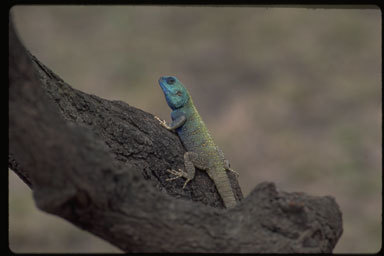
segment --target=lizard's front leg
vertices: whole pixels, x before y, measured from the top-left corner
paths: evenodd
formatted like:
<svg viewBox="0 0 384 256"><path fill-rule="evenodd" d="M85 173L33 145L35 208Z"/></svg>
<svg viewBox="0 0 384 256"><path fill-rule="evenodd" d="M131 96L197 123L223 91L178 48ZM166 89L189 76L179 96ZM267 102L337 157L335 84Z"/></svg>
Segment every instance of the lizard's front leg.
<svg viewBox="0 0 384 256"><path fill-rule="evenodd" d="M163 127L169 130L173 131L180 127L186 122L186 118L185 115L182 115L176 119L172 121L171 125L167 125L166 121L165 120L161 120L159 117L155 116L154 116L160 123Z"/></svg>
<svg viewBox="0 0 384 256"><path fill-rule="evenodd" d="M188 182L192 180L195 176L195 166L199 168L200 169L205 170L207 167L199 157L197 153L193 152L186 152L184 155L184 162L185 170L184 172L181 168L177 171L168 169L167 171L172 174L176 176L175 177L169 178L166 180L168 181L176 179L182 177L186 178L186 180L183 186L183 190L188 183Z"/></svg>

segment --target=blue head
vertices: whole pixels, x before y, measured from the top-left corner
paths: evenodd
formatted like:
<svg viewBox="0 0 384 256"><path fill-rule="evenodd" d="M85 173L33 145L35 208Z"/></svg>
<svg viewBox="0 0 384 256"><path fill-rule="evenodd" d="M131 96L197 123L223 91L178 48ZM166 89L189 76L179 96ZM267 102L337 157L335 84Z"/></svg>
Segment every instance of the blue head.
<svg viewBox="0 0 384 256"><path fill-rule="evenodd" d="M173 110L183 107L189 100L190 98L188 91L186 89L176 77L172 76L163 76L158 80L161 87L164 93L167 102L170 108Z"/></svg>

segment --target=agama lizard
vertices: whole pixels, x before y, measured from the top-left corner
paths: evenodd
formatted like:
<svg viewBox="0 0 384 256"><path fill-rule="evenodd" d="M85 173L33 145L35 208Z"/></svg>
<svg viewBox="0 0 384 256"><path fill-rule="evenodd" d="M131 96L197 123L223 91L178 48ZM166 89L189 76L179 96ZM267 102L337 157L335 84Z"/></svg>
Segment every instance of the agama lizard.
<svg viewBox="0 0 384 256"><path fill-rule="evenodd" d="M166 180L173 180L182 177L186 178L183 188L195 177L195 167L205 171L214 182L217 189L223 201L226 208L230 208L236 206L236 200L227 175L226 170L232 171L238 175L238 173L230 168L229 161L224 158L224 154L215 144L204 123L194 105L190 94L180 81L175 76L164 76L159 79L159 83L165 95L166 100L169 106L172 110L171 114L172 122L170 126L166 124L166 122L155 117L160 123L165 128L172 131L176 131L183 144L187 151L184 155L184 159L185 171L181 169L177 170L166 170L175 176Z"/></svg>

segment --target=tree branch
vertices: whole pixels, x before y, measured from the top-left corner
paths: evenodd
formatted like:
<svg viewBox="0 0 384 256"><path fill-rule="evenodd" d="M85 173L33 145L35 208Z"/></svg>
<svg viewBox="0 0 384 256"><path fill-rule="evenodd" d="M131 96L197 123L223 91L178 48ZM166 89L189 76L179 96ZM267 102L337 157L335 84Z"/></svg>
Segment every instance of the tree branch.
<svg viewBox="0 0 384 256"><path fill-rule="evenodd" d="M221 209L223 205L213 183L204 172L198 171L195 179L183 190L183 181L166 182L168 168L182 168L184 150L177 136L161 127L152 115L119 101L110 101L73 89L23 48L10 22L9 38L9 167L19 175L33 190L34 199L41 210L63 217L75 225L96 235L127 252L302 252L331 252L342 233L341 211L332 197L314 197L299 193L278 192L273 183L260 183L244 201L236 177L229 173L232 185L236 192L237 199L243 201L231 210Z"/></svg>

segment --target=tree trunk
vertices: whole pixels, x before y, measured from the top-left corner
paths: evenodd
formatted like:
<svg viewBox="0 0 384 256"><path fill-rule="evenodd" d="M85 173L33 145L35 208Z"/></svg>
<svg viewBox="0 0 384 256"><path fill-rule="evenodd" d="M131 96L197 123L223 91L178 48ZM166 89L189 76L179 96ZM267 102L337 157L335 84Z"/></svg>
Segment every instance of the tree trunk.
<svg viewBox="0 0 384 256"><path fill-rule="evenodd" d="M177 135L163 128L152 115L120 101L110 101L73 89L26 50L19 40L10 21L9 38L9 166L32 190L37 206L42 210L66 219L75 225L100 237L126 252L251 252L255 253L276 252L284 253L331 252L342 233L342 221L340 209L332 197L315 197L300 193L289 193L278 191L273 183L260 183L244 200L236 178L232 173L228 173L239 204L234 209L226 210L212 181L204 171L197 170L196 177L182 190L183 178L169 183L167 169L183 168L183 155L185 151Z"/></svg>

